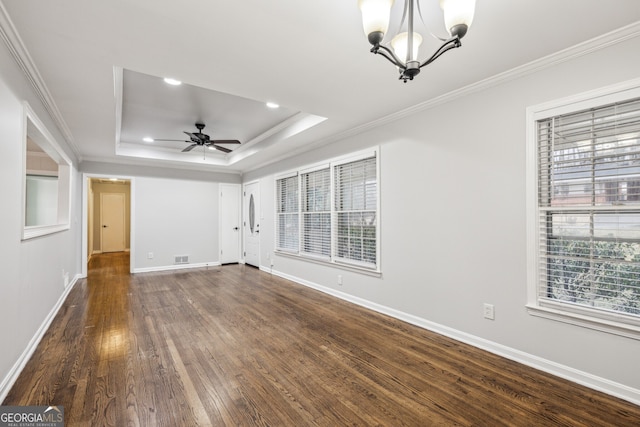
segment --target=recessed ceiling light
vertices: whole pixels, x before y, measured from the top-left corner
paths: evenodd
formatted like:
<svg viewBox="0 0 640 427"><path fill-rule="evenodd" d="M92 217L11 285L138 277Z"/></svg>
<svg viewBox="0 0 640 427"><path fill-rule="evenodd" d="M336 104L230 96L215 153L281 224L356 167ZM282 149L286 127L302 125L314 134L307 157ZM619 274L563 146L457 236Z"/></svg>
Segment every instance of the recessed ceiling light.
<svg viewBox="0 0 640 427"><path fill-rule="evenodd" d="M149 143L154 142L154 139L150 137L144 137L143 140L144 142L148 142Z"/></svg>
<svg viewBox="0 0 640 427"><path fill-rule="evenodd" d="M167 84L174 85L174 86L181 85L182 83L181 81L171 78L164 78L164 80Z"/></svg>
<svg viewBox="0 0 640 427"><path fill-rule="evenodd" d="M279 108L279 104L278 104L274 102L268 102L267 101L266 106L273 109Z"/></svg>

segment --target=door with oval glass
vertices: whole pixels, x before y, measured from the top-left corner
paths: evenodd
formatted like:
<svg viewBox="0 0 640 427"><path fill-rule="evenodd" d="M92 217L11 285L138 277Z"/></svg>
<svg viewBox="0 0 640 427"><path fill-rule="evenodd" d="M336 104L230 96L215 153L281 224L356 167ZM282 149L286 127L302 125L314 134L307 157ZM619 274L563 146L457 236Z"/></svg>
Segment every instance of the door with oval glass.
<svg viewBox="0 0 640 427"><path fill-rule="evenodd" d="M244 257L245 263L259 268L260 262L259 256L260 252L260 220L259 185L258 181L244 185L243 208L244 247Z"/></svg>

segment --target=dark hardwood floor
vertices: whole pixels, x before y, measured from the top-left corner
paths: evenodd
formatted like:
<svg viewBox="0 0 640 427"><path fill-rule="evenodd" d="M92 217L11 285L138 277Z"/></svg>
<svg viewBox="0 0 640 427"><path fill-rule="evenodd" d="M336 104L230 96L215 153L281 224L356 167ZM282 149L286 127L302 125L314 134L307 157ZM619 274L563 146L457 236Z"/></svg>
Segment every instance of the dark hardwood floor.
<svg viewBox="0 0 640 427"><path fill-rule="evenodd" d="M535 370L488 353L242 265L130 275L127 255L105 254L92 258L89 277L76 285L5 400L4 405L63 405L67 426L325 426L471 426L640 426L640 407Z"/></svg>

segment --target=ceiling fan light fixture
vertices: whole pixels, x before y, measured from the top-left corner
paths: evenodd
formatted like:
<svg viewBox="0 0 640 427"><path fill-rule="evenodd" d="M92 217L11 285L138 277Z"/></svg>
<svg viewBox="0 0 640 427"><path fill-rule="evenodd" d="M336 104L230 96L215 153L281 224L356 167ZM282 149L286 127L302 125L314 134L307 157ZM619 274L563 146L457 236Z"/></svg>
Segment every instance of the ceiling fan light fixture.
<svg viewBox="0 0 640 427"><path fill-rule="evenodd" d="M171 78L164 78L164 82L170 85L177 86L181 85L182 83L181 81Z"/></svg>

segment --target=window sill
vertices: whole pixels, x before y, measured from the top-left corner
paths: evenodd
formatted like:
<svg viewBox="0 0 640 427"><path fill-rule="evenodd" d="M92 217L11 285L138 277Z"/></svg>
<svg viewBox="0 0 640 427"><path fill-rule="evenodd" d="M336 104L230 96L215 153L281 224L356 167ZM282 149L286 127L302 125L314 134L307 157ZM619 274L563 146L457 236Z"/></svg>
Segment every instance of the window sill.
<svg viewBox="0 0 640 427"><path fill-rule="evenodd" d="M592 316L587 310L576 308L575 312L569 311L561 304L545 303L545 306L530 304L526 305L527 310L530 315L574 325L599 331L617 335L633 339L640 340L640 320L637 325L627 323L622 320L625 317L620 315L621 321L614 320L615 316L613 313L611 319L606 319ZM558 305L558 308L553 307Z"/></svg>
<svg viewBox="0 0 640 427"><path fill-rule="evenodd" d="M350 271L374 277L382 277L382 272L374 269L332 261L322 258L316 258L311 256L307 256L295 253L277 250L275 250L274 255L300 260L307 261L318 264L337 268L348 271Z"/></svg>
<svg viewBox="0 0 640 427"><path fill-rule="evenodd" d="M59 224L55 225L43 226L38 226L26 227L23 229L22 240L28 240L34 238L56 233L67 230L70 228L69 224Z"/></svg>

